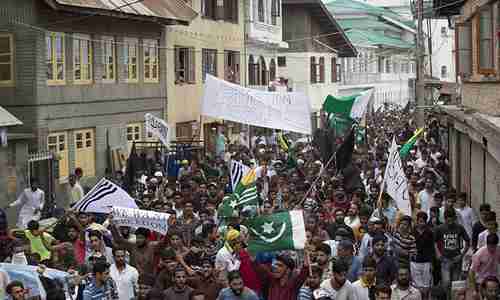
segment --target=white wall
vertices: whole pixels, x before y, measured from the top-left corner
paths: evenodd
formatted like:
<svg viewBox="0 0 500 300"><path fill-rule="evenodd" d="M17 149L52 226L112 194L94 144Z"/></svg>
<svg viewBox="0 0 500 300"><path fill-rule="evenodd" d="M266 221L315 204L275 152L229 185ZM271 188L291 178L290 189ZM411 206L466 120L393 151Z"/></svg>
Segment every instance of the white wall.
<svg viewBox="0 0 500 300"><path fill-rule="evenodd" d="M448 28L448 20L434 19L431 22L432 44L433 53L432 58L432 76L438 78L442 81L451 82L455 82L455 64L453 52L454 42L454 30ZM441 71L443 66L447 68L447 73L445 77L442 76ZM428 61L426 67L427 74L430 74L430 67ZM427 32L427 22L424 22L424 32ZM444 26L446 33L444 36L441 31L441 30Z"/></svg>
<svg viewBox="0 0 500 300"><path fill-rule="evenodd" d="M274 43L279 44L282 40L282 15L283 11L281 6L280 11L280 15L281 16L277 17L276 25L273 25L271 19L271 8L272 0L263 0L264 4L264 22L259 22L258 17L258 0L250 0L246 2L246 32L250 40L256 40L270 43Z"/></svg>

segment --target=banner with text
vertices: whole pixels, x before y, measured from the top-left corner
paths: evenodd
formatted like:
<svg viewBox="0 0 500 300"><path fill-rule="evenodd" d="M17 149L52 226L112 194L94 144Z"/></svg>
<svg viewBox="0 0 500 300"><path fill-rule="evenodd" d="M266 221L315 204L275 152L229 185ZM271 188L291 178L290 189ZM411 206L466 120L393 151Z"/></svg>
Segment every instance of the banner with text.
<svg viewBox="0 0 500 300"><path fill-rule="evenodd" d="M113 207L112 212L114 225L115 224L118 226L124 226L140 228L140 227L149 229L153 231L158 232L162 234L166 234L168 230L168 221L170 214L156 212L147 210L135 209L120 207Z"/></svg>
<svg viewBox="0 0 500 300"><path fill-rule="evenodd" d="M405 174L403 168L397 145L393 138L388 161L384 176L384 181L386 185L386 191L396 202L397 207L406 215L411 216L411 208L409 196L408 186L408 182Z"/></svg>
<svg viewBox="0 0 500 300"><path fill-rule="evenodd" d="M306 94L294 92L290 93L270 92L246 88L236 84L230 83L207 74L202 102L202 115L208 116L251 125L269 128L278 129L307 134L311 134L311 111L310 102Z"/></svg>
<svg viewBox="0 0 500 300"><path fill-rule="evenodd" d="M145 123L146 131L147 133L151 133L161 141L164 145L168 147L169 145L169 127L167 123L163 120L149 113L148 112L145 116Z"/></svg>

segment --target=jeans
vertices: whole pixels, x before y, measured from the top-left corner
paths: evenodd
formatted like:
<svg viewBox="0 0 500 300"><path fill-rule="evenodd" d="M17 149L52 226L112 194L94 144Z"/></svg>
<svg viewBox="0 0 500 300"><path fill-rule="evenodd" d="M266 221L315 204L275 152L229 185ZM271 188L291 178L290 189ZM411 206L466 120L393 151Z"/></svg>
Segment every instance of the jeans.
<svg viewBox="0 0 500 300"><path fill-rule="evenodd" d="M441 276L442 280L441 285L446 290L448 298L450 297L451 293L451 285L452 281L459 281L462 273L462 256L458 256L453 258L449 258L441 257Z"/></svg>

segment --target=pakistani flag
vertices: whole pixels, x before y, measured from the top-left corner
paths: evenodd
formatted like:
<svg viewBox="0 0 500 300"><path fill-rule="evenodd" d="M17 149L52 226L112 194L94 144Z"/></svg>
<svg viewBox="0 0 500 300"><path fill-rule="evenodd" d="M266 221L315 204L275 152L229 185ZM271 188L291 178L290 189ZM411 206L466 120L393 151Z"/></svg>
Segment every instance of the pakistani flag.
<svg viewBox="0 0 500 300"><path fill-rule="evenodd" d="M249 228L250 239L248 244L248 248L251 253L255 253L263 251L293 250L304 249L306 240L305 226L304 221L303 212L299 210L277 213L267 216L261 216L250 219L245 225Z"/></svg>
<svg viewBox="0 0 500 300"><path fill-rule="evenodd" d="M347 96L342 96L336 97L329 95L327 96L323 105L323 110L329 114L334 115L343 119L354 119L358 120L363 118L373 93L373 89L369 89L360 93Z"/></svg>
<svg viewBox="0 0 500 300"><path fill-rule="evenodd" d="M252 206L258 206L258 193L256 185L256 174L255 169L252 169L241 179L234 190L233 194L224 197L221 205L219 209L219 214L225 217L231 217L235 211L241 212L245 207Z"/></svg>
<svg viewBox="0 0 500 300"><path fill-rule="evenodd" d="M417 140L420 134L423 132L424 128L419 128L415 133L401 148L399 154L400 152L400 156L402 160L403 159L408 155L410 151L413 147Z"/></svg>

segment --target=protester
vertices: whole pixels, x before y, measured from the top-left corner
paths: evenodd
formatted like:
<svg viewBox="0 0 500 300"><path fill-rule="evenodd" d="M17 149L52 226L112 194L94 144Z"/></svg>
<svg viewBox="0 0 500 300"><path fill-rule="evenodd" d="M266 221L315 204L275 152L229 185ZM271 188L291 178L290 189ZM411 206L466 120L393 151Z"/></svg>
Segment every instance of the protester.
<svg viewBox="0 0 500 300"><path fill-rule="evenodd" d="M233 271L228 273L228 279L229 287L222 290L221 291L217 299L218 300L259 300L258 296L250 289L244 286L243 281L240 275L237 271Z"/></svg>
<svg viewBox="0 0 500 300"><path fill-rule="evenodd" d="M90 282L85 288L83 292L83 300L106 299L119 299L119 295L114 281L110 276L110 266L106 261L99 260L93 264L92 271L92 277Z"/></svg>
<svg viewBox="0 0 500 300"><path fill-rule="evenodd" d="M25 229L28 223L32 220L38 221L41 217L41 213L44 207L45 203L45 193L39 187L37 179L31 177L30 182L30 188L26 188L18 198L18 199L7 206L6 209L8 208L21 206L16 226L21 229Z"/></svg>
<svg viewBox="0 0 500 300"><path fill-rule="evenodd" d="M114 263L110 267L110 276L116 284L120 300L129 300L134 299L137 293L139 274L137 269L127 264L125 260L126 254L126 250L119 248L114 248L113 251Z"/></svg>

